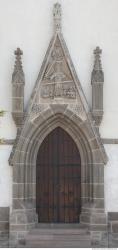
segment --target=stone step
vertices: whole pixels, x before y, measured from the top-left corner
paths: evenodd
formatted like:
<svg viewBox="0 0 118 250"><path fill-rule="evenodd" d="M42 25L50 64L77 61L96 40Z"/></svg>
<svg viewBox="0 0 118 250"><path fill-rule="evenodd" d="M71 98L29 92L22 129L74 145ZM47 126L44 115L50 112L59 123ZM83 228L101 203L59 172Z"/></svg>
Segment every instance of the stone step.
<svg viewBox="0 0 118 250"><path fill-rule="evenodd" d="M29 232L29 236L32 235L36 236L41 235L84 235L89 234L87 231L78 229L35 229Z"/></svg>
<svg viewBox="0 0 118 250"><path fill-rule="evenodd" d="M61 248L66 247L76 247L81 248L81 247L85 248L89 248L91 246L90 241L91 240L83 240L85 241L80 240L76 240L60 241L55 240L51 241L43 241L27 242L25 246L25 247L36 248L42 247L43 248L59 247Z"/></svg>
<svg viewBox="0 0 118 250"><path fill-rule="evenodd" d="M77 240L75 239L84 240L88 240L90 239L90 235L81 235L75 234L77 235L71 234L66 235L64 234L60 235L56 234L55 235L49 234L51 235L47 234L39 235L41 234L37 235L28 235L27 238L27 242L28 240L30 241L45 240L45 241L50 240L64 240L62 241L67 240L69 240L71 237L71 240Z"/></svg>
<svg viewBox="0 0 118 250"><path fill-rule="evenodd" d="M84 229L88 230L87 229L84 225L77 223L38 223L36 227L37 228L42 228L40 229L47 228L64 228L62 229L68 228L72 229L73 228Z"/></svg>
<svg viewBox="0 0 118 250"><path fill-rule="evenodd" d="M81 247L79 248L83 247L87 248L90 247L90 234L88 231L88 229L83 226L74 224L41 224L37 226L37 228L31 230L26 237L26 247L49 247L47 248L54 247Z"/></svg>

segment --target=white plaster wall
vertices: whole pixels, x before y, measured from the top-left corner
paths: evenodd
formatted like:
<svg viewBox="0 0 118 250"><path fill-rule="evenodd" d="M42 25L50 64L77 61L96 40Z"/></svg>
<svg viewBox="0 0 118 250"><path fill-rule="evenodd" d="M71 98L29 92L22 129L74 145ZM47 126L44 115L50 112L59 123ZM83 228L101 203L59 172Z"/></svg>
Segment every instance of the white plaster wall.
<svg viewBox="0 0 118 250"><path fill-rule="evenodd" d="M105 74L104 95L104 118L100 129L102 137L114 138L118 138L118 130L117 126L118 122L118 82L117 66L118 56L118 17L117 13L118 7L118 0L58 0L62 5L62 27L64 36L81 83L90 106L91 104L91 87L90 80L93 63L93 50L98 45L102 48L103 52L102 61ZM11 116L11 75L13 70L14 60L13 52L19 45L24 52L23 62L26 79L25 92L25 107L27 104L36 79L43 59L50 40L53 33L53 29L52 10L55 0L0 0L0 108L7 110L7 113L3 119L0 118L0 137L9 138L15 138L16 130L14 123ZM7 180L6 190L4 181L0 182L0 190L5 190L5 198L1 191L0 196L0 206L6 205L6 203L10 204L9 191L11 185L10 168L7 162L10 149L7 145L4 149L0 146L0 177ZM105 182L109 181L111 167L108 166ZM112 183L113 193L118 192L118 184ZM117 202L115 199L112 206L112 210L117 208ZM106 184L106 197L109 197L109 190ZM110 209L108 199L106 199L106 203L107 209ZM113 175L116 176L117 172L117 168L114 168ZM112 152L116 155L116 151L110 151L109 147L108 154Z"/></svg>
<svg viewBox="0 0 118 250"><path fill-rule="evenodd" d="M11 200L12 194L12 167L8 165L8 161L9 155L11 151L11 146L0 146L0 207L4 207L4 206L6 207L10 205L11 207L12 203L12 198Z"/></svg>
<svg viewBox="0 0 118 250"><path fill-rule="evenodd" d="M109 161L107 165L105 167L105 205L106 211L111 211L118 212L118 145L108 145L108 144L104 146L109 157Z"/></svg>

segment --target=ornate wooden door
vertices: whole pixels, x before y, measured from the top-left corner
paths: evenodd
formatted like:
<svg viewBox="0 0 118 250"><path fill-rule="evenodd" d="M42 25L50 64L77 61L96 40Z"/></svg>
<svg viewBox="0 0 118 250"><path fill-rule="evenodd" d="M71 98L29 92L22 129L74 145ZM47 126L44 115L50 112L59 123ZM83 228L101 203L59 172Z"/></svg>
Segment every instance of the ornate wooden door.
<svg viewBox="0 0 118 250"><path fill-rule="evenodd" d="M39 219L39 222L50 223L54 223L58 222L63 223L75 223L79 222L79 218L81 207L81 166L80 155L78 151L77 147L73 140L64 130L58 127L48 135L40 146L37 158L36 184L36 207Z"/></svg>

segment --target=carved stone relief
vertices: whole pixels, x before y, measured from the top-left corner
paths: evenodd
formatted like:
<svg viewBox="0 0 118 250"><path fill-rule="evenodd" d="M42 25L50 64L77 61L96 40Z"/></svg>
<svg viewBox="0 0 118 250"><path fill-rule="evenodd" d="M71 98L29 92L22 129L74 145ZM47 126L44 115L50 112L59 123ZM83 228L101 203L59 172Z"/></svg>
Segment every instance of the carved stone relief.
<svg viewBox="0 0 118 250"><path fill-rule="evenodd" d="M86 116L83 105L80 103L76 103L78 104L70 104L68 105L68 109L71 110L79 117L83 120L86 120Z"/></svg>
<svg viewBox="0 0 118 250"><path fill-rule="evenodd" d="M76 90L74 82L68 66L60 43L59 39L57 38L53 49L51 55L50 59L43 77L41 91L41 97L44 98L51 98L53 99L58 97L65 98L75 99L76 97Z"/></svg>
<svg viewBox="0 0 118 250"><path fill-rule="evenodd" d="M33 119L40 115L44 110L48 109L49 105L45 104L35 104L37 103L33 104L32 108L31 112L32 110L30 118Z"/></svg>

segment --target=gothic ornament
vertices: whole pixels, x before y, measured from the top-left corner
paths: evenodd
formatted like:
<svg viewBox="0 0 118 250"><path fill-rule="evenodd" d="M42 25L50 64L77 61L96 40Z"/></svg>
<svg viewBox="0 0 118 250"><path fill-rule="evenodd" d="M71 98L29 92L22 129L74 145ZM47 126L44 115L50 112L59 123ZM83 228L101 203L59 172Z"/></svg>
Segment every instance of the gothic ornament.
<svg viewBox="0 0 118 250"><path fill-rule="evenodd" d="M21 55L22 57L23 53L20 48L17 48L15 52L14 53L16 57L14 69L14 71L12 75L12 115L14 120L17 127L20 127L22 124L24 113L24 90L25 78L22 66Z"/></svg>
<svg viewBox="0 0 118 250"><path fill-rule="evenodd" d="M63 127L71 136L76 143L81 153L82 173L83 174L81 179L82 185L82 189L86 191L82 194L82 200L84 201L82 205L81 223L86 224L92 231L93 236L93 225L95 229L95 232L101 228L100 240L104 234L104 230L107 225L105 220L102 220L102 215L104 215L104 196L99 198L99 196L104 187L99 169L104 171L103 167L107 162L108 159L100 140L98 140L99 134L93 123L93 117L89 115L90 109L83 91L67 48L61 32L61 14L60 5L56 4L54 7L54 15L55 31L45 57L35 85L30 99L27 111L26 118L23 120L17 123L17 114L20 114L20 119L23 114L23 101L24 93L22 88L17 92L15 87L13 94L14 104L20 99L19 107L13 106L14 118L18 127L19 126L17 137L10 157L9 162L13 167L13 180L16 180L13 184L13 209L10 215L10 234L13 239L15 247L19 240L25 243L25 234L23 233L21 238L22 227L26 229L25 233L26 233L36 226L36 208L35 204L36 196L35 188L36 176L36 169L37 153L42 142L46 135L57 126ZM13 86L24 86L23 75L21 64L21 51L18 50L16 56L16 64L15 71L17 74L13 76ZM98 73L102 70L97 67L93 71ZM92 81L93 85L99 85L97 81ZM22 223L21 231L19 231L19 224ZM98 181L97 185L93 182L97 179ZM100 60L98 53L96 60ZM92 223L93 221L97 221L94 226ZM56 104L52 102L52 98L55 100ZM86 221L84 219L88 213ZM15 231L15 237L12 237L14 233ZM19 123L23 122L23 126ZM95 63L100 66L98 62ZM13 222L13 215L15 219Z"/></svg>
<svg viewBox="0 0 118 250"><path fill-rule="evenodd" d="M104 78L104 74L102 70L101 59L100 54L101 56L102 51L99 47L95 47L97 48L94 50L95 61L94 62L94 67L92 73L91 81L92 87L92 114L95 121L95 125L98 127L99 127L102 120L103 114L103 88Z"/></svg>
<svg viewBox="0 0 118 250"><path fill-rule="evenodd" d="M54 24L54 28L55 32L60 32L61 30L61 5L59 3L55 3L57 4L54 4L53 12Z"/></svg>
<svg viewBox="0 0 118 250"><path fill-rule="evenodd" d="M55 42L55 45L52 51L50 59L43 78L41 92L41 97L44 98L51 98L53 99L59 97L64 98L75 99L76 97L76 90L74 82L67 63L66 60L65 56L63 52L61 44L58 38L58 36Z"/></svg>
<svg viewBox="0 0 118 250"><path fill-rule="evenodd" d="M15 65L14 67L14 71L12 75L12 83L16 83L14 84L18 83L25 84L25 78L22 66L21 55L22 57L23 53L20 48L17 48L15 52L14 53L16 57Z"/></svg>

